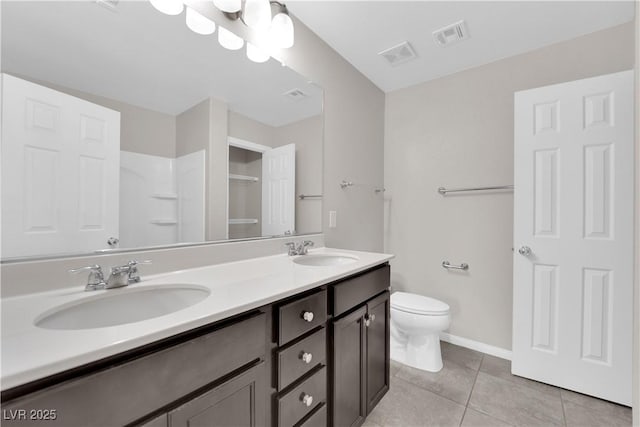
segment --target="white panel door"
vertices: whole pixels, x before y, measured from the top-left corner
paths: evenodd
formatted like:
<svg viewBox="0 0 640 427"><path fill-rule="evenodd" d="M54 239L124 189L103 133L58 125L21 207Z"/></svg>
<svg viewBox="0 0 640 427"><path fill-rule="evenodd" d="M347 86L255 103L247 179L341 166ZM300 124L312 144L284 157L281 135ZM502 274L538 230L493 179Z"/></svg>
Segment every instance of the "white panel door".
<svg viewBox="0 0 640 427"><path fill-rule="evenodd" d="M262 236L281 235L294 232L295 226L295 144L289 144L264 152L262 158Z"/></svg>
<svg viewBox="0 0 640 427"><path fill-rule="evenodd" d="M631 404L633 240L633 73L629 71L515 93L514 295L512 373L627 405Z"/></svg>
<svg viewBox="0 0 640 427"><path fill-rule="evenodd" d="M2 233L2 257L10 257L87 251L108 247L108 238L118 236L118 211L120 116L118 112L9 75L2 74Z"/></svg>

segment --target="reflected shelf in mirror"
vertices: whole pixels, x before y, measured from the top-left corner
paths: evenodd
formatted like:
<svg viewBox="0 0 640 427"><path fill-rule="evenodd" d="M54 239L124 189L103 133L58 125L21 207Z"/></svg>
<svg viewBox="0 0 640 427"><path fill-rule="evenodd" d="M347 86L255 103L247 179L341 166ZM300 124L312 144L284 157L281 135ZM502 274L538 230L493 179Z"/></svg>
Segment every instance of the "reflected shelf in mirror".
<svg viewBox="0 0 640 427"><path fill-rule="evenodd" d="M259 177L241 175L235 174L229 174L229 179L231 180L244 181L253 182L257 182L259 181Z"/></svg>

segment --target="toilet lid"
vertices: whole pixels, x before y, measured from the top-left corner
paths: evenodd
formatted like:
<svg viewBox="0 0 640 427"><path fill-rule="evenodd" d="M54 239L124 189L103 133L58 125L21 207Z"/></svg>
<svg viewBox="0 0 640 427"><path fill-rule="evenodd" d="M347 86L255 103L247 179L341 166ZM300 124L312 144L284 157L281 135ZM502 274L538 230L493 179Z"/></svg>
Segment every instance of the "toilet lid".
<svg viewBox="0 0 640 427"><path fill-rule="evenodd" d="M398 310L411 313L433 315L440 315L447 314L450 308L448 304L433 298L415 294L403 292L396 292L391 295L391 307Z"/></svg>

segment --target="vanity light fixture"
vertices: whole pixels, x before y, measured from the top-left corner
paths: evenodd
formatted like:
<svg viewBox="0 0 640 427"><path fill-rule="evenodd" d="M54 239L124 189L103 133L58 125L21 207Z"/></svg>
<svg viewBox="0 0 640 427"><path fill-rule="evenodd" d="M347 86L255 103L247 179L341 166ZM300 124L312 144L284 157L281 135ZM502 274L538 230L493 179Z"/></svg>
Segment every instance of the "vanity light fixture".
<svg viewBox="0 0 640 427"><path fill-rule="evenodd" d="M180 0L150 0L150 2L153 6L155 8L159 11L165 14L170 15L178 15L183 12L184 7L184 3Z"/></svg>
<svg viewBox="0 0 640 427"><path fill-rule="evenodd" d="M271 22L270 33L270 43L274 46L280 48L289 48L293 46L294 42L294 28L292 20L285 5L278 2L272 1L271 4L276 6L278 9Z"/></svg>
<svg viewBox="0 0 640 427"><path fill-rule="evenodd" d="M213 34L216 28L216 24L212 21L201 14L195 10L187 6L186 9L186 25L194 32L198 34L205 35Z"/></svg>
<svg viewBox="0 0 640 427"><path fill-rule="evenodd" d="M244 40L230 31L220 25L218 35L218 41L220 45L227 49L232 50L237 50L242 48L244 44Z"/></svg>
<svg viewBox="0 0 640 427"><path fill-rule="evenodd" d="M268 48L291 48L294 43L294 28L292 20L285 4L275 0L213 0L214 6L221 10L226 18L230 20L239 20L254 31L258 36L264 39L264 43L259 43L260 46L247 42L247 57L252 61L261 63L269 60ZM208 35L213 34L216 29L216 23L187 5L186 10L186 25L197 34ZM230 50L237 50L242 48L245 40L221 26L218 32L218 40L220 45ZM170 15L178 15L186 8L182 0L150 0L152 5L161 12Z"/></svg>
<svg viewBox="0 0 640 427"><path fill-rule="evenodd" d="M266 31L269 29L271 22L271 9L269 0L245 0L245 3L241 18L246 25L251 28L258 31Z"/></svg>
<svg viewBox="0 0 640 427"><path fill-rule="evenodd" d="M241 10L242 3L241 0L213 0L214 6L223 12L230 13L235 13Z"/></svg>
<svg viewBox="0 0 640 427"><path fill-rule="evenodd" d="M265 53L259 48L247 41L247 49L246 53L248 58L249 59L254 62L260 63L265 62L270 58L269 54Z"/></svg>

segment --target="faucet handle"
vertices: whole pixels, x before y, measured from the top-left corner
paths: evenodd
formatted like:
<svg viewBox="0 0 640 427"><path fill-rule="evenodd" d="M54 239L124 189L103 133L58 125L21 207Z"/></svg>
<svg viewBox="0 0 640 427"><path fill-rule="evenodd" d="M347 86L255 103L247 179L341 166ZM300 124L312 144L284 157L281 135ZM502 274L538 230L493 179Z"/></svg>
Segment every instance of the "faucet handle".
<svg viewBox="0 0 640 427"><path fill-rule="evenodd" d="M314 245L314 242L309 240L304 240L306 241L302 241L299 246L297 251L299 255L306 255L307 253L307 248Z"/></svg>
<svg viewBox="0 0 640 427"><path fill-rule="evenodd" d="M128 262L128 266L133 267L140 264L152 264L152 261L150 260L144 260L140 261L136 260L131 260Z"/></svg>
<svg viewBox="0 0 640 427"><path fill-rule="evenodd" d="M152 264L152 260L144 260L140 261L136 260L131 260L127 263L128 269L128 284L134 283L138 283L141 279L138 273L138 264Z"/></svg>
<svg viewBox="0 0 640 427"><path fill-rule="evenodd" d="M101 266L96 264L94 265L68 270L69 273L75 274L87 271L89 271L89 274L86 285L85 290L94 290L99 288L103 288L106 284Z"/></svg>

